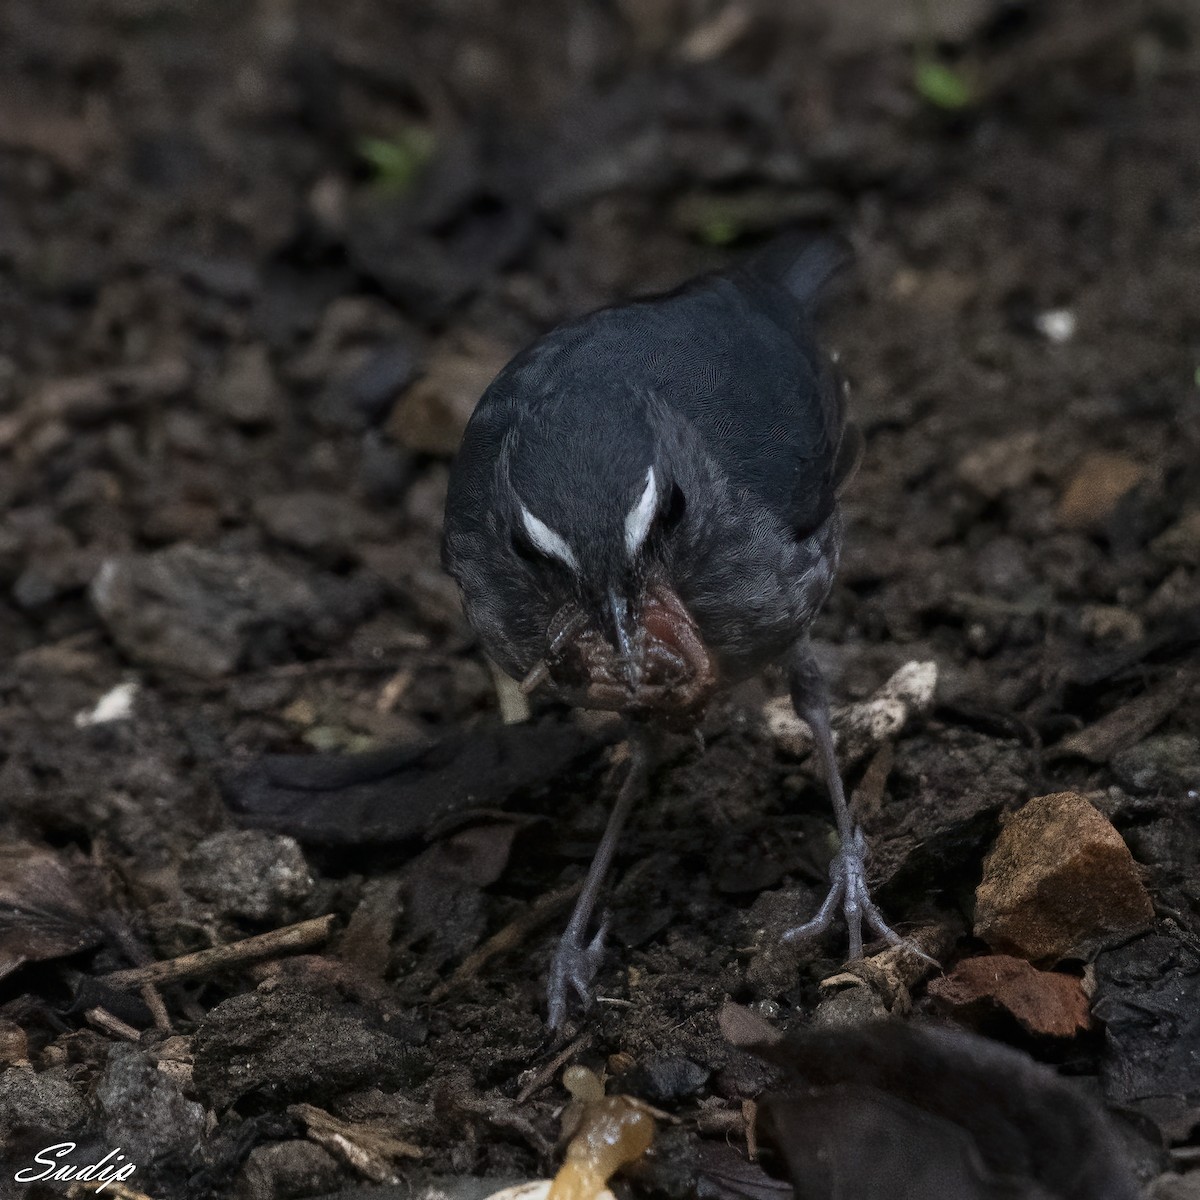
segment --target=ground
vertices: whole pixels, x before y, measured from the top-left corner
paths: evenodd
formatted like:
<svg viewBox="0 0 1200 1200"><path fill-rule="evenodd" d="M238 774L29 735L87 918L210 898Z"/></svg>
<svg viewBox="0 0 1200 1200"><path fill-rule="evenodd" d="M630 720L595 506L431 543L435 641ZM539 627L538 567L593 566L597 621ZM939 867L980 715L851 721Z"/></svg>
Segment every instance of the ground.
<svg viewBox="0 0 1200 1200"><path fill-rule="evenodd" d="M1200 626L1195 599L1200 561L1200 28L1185 2L884 3L458 3L7 0L0 10L0 1059L0 1135L6 1167L69 1135L98 1156L121 1144L139 1169L129 1183L160 1200L320 1195L387 1180L527 1179L554 1170L564 1064L579 1061L664 1111L656 1157L625 1185L644 1196L689 1194L702 1160L710 1195L747 1195L709 1161L716 1146L743 1160L750 1098L768 1077L717 1025L731 999L790 1035L883 1013L967 1026L1051 1065L1115 1119L1143 1182L1196 1161L1200 993ZM848 535L839 581L814 634L839 702L863 702L905 663L936 664L936 693L884 737L843 747L886 913L934 949L948 976L884 964L838 991L839 939L781 952L772 936L820 899L832 823L813 765L777 743L762 713L783 682L770 677L722 698L695 740L675 739L619 852L599 1002L557 1039L544 1029L544 971L619 779L622 751L611 727L538 708L531 727L497 725L498 691L436 559L448 461L474 399L510 354L564 316L672 285L787 226L846 234L858 260L827 318L867 451L845 501ZM1035 951L985 920L984 860L1028 800L1071 791L1082 798L1042 858L1085 854L1069 887L1127 904L1107 926ZM332 914L301 946L142 989L101 977ZM974 995L957 967L997 951L1063 1000L1046 1012ZM344 788L318 756L446 740L426 754L395 753Z"/></svg>

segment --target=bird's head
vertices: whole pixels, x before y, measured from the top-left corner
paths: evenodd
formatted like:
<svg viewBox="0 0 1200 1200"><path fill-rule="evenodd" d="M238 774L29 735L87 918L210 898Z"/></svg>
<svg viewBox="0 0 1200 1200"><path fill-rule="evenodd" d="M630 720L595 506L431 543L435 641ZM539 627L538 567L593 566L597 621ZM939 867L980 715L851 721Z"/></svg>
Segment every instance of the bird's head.
<svg viewBox="0 0 1200 1200"><path fill-rule="evenodd" d="M581 707L612 709L682 724L695 716L716 688L716 666L677 587L677 567L691 517L686 487L642 406L629 408L627 421L598 431L582 405L577 420L525 421L490 441L485 468L483 435L477 461L472 429L463 444L461 476L452 479L446 519L445 562L461 587L468 616L489 653L529 691L544 689ZM468 480L482 481L474 492Z"/></svg>
<svg viewBox="0 0 1200 1200"><path fill-rule="evenodd" d="M498 467L503 528L517 570L545 618L544 636L534 661L520 664L527 692L546 687L570 703L683 722L697 714L716 687L716 667L693 618L676 589L674 566L688 516L688 500L666 456L647 428L632 424L619 438L565 437L561 423L550 433L535 428L509 443Z"/></svg>

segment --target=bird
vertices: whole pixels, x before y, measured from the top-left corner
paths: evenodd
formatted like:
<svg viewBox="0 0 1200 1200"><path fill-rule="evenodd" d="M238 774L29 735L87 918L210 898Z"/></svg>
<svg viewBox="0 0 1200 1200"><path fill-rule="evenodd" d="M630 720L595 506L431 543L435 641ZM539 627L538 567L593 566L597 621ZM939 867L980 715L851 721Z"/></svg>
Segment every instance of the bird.
<svg viewBox="0 0 1200 1200"><path fill-rule="evenodd" d="M841 239L794 234L666 293L615 304L560 324L516 355L489 384L470 417L448 480L442 548L442 564L458 585L467 619L489 658L528 692L543 689L565 704L623 713L630 728L630 765L550 968L547 990L549 1028L564 1024L572 995L586 1008L604 952L607 918L588 933L625 822L645 790L659 730L693 728L716 693L776 663L786 668L794 710L810 727L836 819L840 845L830 864L830 890L812 920L782 933L787 942L803 941L829 929L842 908L852 960L863 955L863 922L892 945L910 945L886 923L867 889L865 834L851 819L836 759L828 690L808 634L834 583L844 533L839 497L858 464L863 438L847 414L847 388L837 362L818 345L817 312L827 285L852 257Z"/></svg>

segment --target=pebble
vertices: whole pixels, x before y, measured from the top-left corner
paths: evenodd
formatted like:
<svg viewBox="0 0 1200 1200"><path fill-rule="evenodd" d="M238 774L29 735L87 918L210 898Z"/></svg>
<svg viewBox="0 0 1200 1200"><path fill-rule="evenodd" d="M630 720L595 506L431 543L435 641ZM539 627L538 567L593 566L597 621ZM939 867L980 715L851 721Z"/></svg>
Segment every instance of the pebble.
<svg viewBox="0 0 1200 1200"><path fill-rule="evenodd" d="M215 409L236 424L250 426L273 425L283 418L286 403L278 384L267 347L264 343L255 343L232 350L223 371L211 392L211 401Z"/></svg>
<svg viewBox="0 0 1200 1200"><path fill-rule="evenodd" d="M13 1066L0 1073L0 1142L18 1127L40 1126L53 1131L66 1133L78 1129L85 1117L86 1109L82 1096L72 1085L50 1072L38 1074L29 1068Z"/></svg>
<svg viewBox="0 0 1200 1200"><path fill-rule="evenodd" d="M121 650L137 663L179 670L198 677L215 678L233 671L248 652L251 642L260 645L278 632L309 628L321 608L313 590L301 579L257 554L222 553L182 544L151 553L127 553L106 558L92 580L89 594L94 608Z"/></svg>
<svg viewBox="0 0 1200 1200"><path fill-rule="evenodd" d="M316 403L323 425L355 430L374 424L386 417L405 388L412 382L417 369L417 360L413 349L403 342L368 349L358 348L345 354L345 361L341 363Z"/></svg>
<svg viewBox="0 0 1200 1200"><path fill-rule="evenodd" d="M1070 309L1061 308L1048 310L1038 313L1034 319L1034 327L1046 340L1058 344L1069 342L1074 336L1077 326L1076 314Z"/></svg>
<svg viewBox="0 0 1200 1200"><path fill-rule="evenodd" d="M1184 733L1167 733L1151 737L1116 755L1112 762L1114 772L1122 784L1134 791L1183 790L1200 790L1200 737Z"/></svg>
<svg viewBox="0 0 1200 1200"><path fill-rule="evenodd" d="M1082 795L1071 791L1034 798L1007 820L984 864L983 878L976 892L975 934L995 949L1049 965L1067 958L1088 958L1099 949L1148 926L1154 911L1129 850L1114 826Z"/></svg>
<svg viewBox="0 0 1200 1200"><path fill-rule="evenodd" d="M235 830L216 833L204 839L193 848L182 868L181 881L188 892L211 905L222 915L282 924L292 917L296 906L313 892L314 880L299 844L289 836L254 830Z"/></svg>
<svg viewBox="0 0 1200 1200"><path fill-rule="evenodd" d="M1161 560L1170 564L1195 567L1200 565L1200 511L1187 514L1152 541L1150 547L1152 553Z"/></svg>
<svg viewBox="0 0 1200 1200"><path fill-rule="evenodd" d="M882 999L874 989L865 987L848 987L837 991L819 1002L812 1016L813 1028L833 1029L860 1025L887 1017L888 1010Z"/></svg>
<svg viewBox="0 0 1200 1200"><path fill-rule="evenodd" d="M144 1168L156 1161L171 1159L186 1161L206 1133L206 1114L202 1105L185 1097L176 1082L158 1068L147 1054L136 1046L117 1044L110 1050L107 1065L95 1089L95 1102L103 1118L108 1145L119 1146L128 1159Z"/></svg>
<svg viewBox="0 0 1200 1200"><path fill-rule="evenodd" d="M1060 500L1058 508L1059 523L1064 528L1083 531L1093 531L1103 526L1124 496L1142 481L1147 473L1146 468L1123 455L1102 452L1087 455L1077 467Z"/></svg>
<svg viewBox="0 0 1200 1200"><path fill-rule="evenodd" d="M1083 608L1080 615L1080 627L1082 632L1095 642L1109 642L1128 645L1140 641L1145 635L1145 624L1140 615L1118 605L1088 605Z"/></svg>
<svg viewBox="0 0 1200 1200"><path fill-rule="evenodd" d="M58 418L69 422L95 420L109 416L119 406L113 390L101 374L66 377L46 381L31 398L31 410L43 419Z"/></svg>
<svg viewBox="0 0 1200 1200"><path fill-rule="evenodd" d="M336 1190L342 1177L338 1162L325 1150L306 1139L260 1144L250 1152L233 1186L233 1200L259 1200L263 1197L287 1196L296 1197L326 1194Z"/></svg>
<svg viewBox="0 0 1200 1200"><path fill-rule="evenodd" d="M260 497L254 504L255 515L276 540L304 552L325 557L352 556L359 542L384 540L387 530L382 521L346 496L312 491L299 491Z"/></svg>
<svg viewBox="0 0 1200 1200"><path fill-rule="evenodd" d="M463 344L443 345L435 348L426 364L422 377L407 390L391 414L387 428L394 440L412 450L435 455L450 456L456 451L469 418L478 400L510 356L510 348L490 338L475 335Z"/></svg>
<svg viewBox="0 0 1200 1200"><path fill-rule="evenodd" d="M1034 431L1024 431L1005 437L987 441L978 446L958 462L956 470L958 477L988 499L995 500L1006 493L1022 488L1031 481L1037 467L1035 456L1040 435Z"/></svg>
<svg viewBox="0 0 1200 1200"><path fill-rule="evenodd" d="M1185 1175L1173 1174L1160 1176L1150 1186L1146 1193L1146 1200L1200 1200L1200 1173L1194 1172Z"/></svg>
<svg viewBox="0 0 1200 1200"><path fill-rule="evenodd" d="M675 1055L658 1055L645 1060L636 1071L636 1083L631 1082L632 1090L640 1097L656 1104L663 1104L694 1095L705 1085L711 1073L709 1068L683 1056Z"/></svg>

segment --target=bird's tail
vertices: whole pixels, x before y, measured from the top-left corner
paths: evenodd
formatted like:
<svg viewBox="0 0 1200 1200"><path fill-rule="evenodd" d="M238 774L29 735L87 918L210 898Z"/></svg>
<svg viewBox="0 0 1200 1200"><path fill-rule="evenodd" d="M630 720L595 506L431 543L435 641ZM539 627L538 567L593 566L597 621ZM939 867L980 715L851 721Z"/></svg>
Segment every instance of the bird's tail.
<svg viewBox="0 0 1200 1200"><path fill-rule="evenodd" d="M814 236L797 232L788 232L777 237L744 260L743 266L753 274L781 285L807 312L815 307L830 280L849 265L854 258L849 242L840 236L830 235Z"/></svg>

